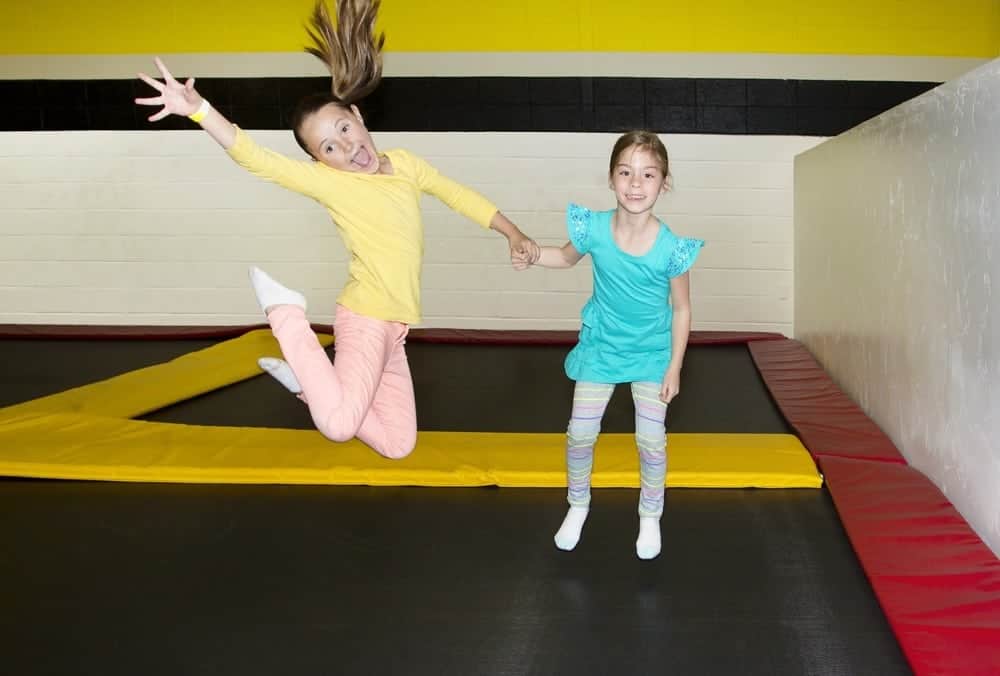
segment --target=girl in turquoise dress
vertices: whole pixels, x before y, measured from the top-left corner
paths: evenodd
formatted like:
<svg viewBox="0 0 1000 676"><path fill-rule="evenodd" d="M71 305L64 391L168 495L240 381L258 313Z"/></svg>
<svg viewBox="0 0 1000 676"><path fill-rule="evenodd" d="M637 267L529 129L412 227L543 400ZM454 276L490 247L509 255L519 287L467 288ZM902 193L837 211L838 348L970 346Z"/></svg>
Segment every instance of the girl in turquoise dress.
<svg viewBox="0 0 1000 676"><path fill-rule="evenodd" d="M560 247L543 247L537 265L553 268L570 268L589 253L593 269L593 294L584 307L578 343L565 359L566 374L576 382L567 438L567 473L569 510L555 538L556 547L569 551L576 546L589 510L593 452L604 411L616 384L630 382L635 409L636 437L640 462L639 533L635 549L641 560L658 556L661 546L659 521L663 510L666 463L665 420L667 405L679 393L680 373L690 329L691 315L688 272L704 242L698 239L678 237L653 214L653 207L670 185L669 161L666 149L656 134L636 130L620 137L612 150L608 182L617 199L617 208L599 213L571 203L567 212L568 242ZM530 259L524 258L520 267L530 266Z"/></svg>

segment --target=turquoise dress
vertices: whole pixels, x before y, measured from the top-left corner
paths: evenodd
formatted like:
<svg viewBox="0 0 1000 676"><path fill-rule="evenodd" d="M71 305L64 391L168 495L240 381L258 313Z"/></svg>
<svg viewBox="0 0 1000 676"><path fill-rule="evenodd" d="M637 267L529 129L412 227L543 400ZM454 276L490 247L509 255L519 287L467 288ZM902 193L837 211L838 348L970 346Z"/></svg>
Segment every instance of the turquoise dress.
<svg viewBox="0 0 1000 676"><path fill-rule="evenodd" d="M602 383L662 382L671 358L672 309L670 305L670 279L684 274L692 265L705 241L698 239L678 237L662 222L656 239L650 250L642 256L634 256L621 250L613 240L612 223L614 211L595 212L571 203L567 211L567 224L570 242L581 255L590 254L593 268L593 294L582 310L582 323L578 343L565 359L565 372L574 381Z"/></svg>

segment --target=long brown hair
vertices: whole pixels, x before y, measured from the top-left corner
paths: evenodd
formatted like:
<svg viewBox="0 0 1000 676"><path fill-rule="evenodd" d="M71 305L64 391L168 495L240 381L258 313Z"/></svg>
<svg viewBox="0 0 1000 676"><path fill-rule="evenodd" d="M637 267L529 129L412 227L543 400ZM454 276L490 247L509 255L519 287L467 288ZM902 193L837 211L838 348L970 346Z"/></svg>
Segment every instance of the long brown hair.
<svg viewBox="0 0 1000 676"><path fill-rule="evenodd" d="M304 119L329 104L346 108L359 103L380 84L382 73L382 50L385 40L384 32L375 33L375 24L381 0L335 0L337 17L336 26L332 21L324 0L317 0L306 29L314 45L305 47L305 51L320 59L331 73L331 92L308 95L299 101L291 116L290 122L296 141L307 154L313 155L299 132Z"/></svg>
<svg viewBox="0 0 1000 676"><path fill-rule="evenodd" d="M347 106L358 103L375 89L381 80L382 70L382 50L385 39L384 31L376 34L375 25L381 0L335 0L337 20L334 26L324 0L317 0L307 30L314 44L305 48L307 52L317 57L326 65L332 76L331 88L332 94Z"/></svg>

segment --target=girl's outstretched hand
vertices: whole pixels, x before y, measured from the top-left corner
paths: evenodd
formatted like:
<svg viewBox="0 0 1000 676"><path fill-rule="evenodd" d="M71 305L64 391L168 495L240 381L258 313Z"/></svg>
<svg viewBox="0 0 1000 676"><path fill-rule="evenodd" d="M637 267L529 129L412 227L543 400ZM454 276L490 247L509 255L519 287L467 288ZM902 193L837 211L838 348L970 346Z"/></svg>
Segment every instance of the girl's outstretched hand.
<svg viewBox="0 0 1000 676"><path fill-rule="evenodd" d="M194 88L194 78L189 78L182 84L175 80L161 59L157 57L153 60L163 79L162 83L143 73L139 73L138 77L144 82L159 92L159 96L134 99L137 105L154 106L163 105L162 109L148 117L149 121L154 122L162 119L171 114L186 116L193 114L198 110L203 98Z"/></svg>

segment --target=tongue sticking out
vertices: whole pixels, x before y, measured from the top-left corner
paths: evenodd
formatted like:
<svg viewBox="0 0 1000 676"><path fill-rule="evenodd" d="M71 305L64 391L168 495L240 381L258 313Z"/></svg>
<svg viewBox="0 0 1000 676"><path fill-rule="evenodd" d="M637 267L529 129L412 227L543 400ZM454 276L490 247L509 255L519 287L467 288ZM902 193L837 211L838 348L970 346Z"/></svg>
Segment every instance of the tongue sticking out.
<svg viewBox="0 0 1000 676"><path fill-rule="evenodd" d="M371 160L371 156L367 149L362 147L354 157L353 162L360 167L367 167Z"/></svg>

